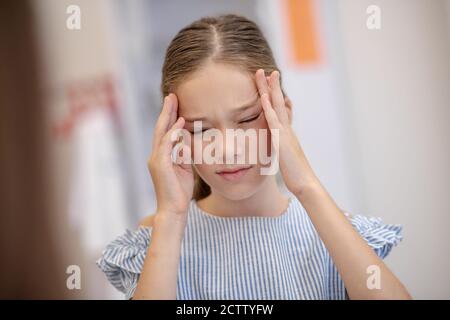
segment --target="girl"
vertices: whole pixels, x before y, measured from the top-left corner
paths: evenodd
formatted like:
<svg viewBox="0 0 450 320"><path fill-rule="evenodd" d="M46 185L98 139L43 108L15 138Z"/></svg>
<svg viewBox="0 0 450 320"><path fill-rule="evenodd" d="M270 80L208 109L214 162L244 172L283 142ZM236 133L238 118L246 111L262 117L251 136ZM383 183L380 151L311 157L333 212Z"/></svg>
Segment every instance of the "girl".
<svg viewBox="0 0 450 320"><path fill-rule="evenodd" d="M144 219L136 231L128 231L107 246L97 263L112 284L129 298L140 299L409 299L409 293L382 260L401 239L401 226L385 225L379 219L348 215L340 210L315 175L291 126L292 104L282 89L280 75L268 43L255 23L241 16L224 15L203 18L182 29L168 46L162 72L162 92L165 97L162 110L154 131L152 154L148 163L157 198L156 214ZM225 133L227 129L250 129L267 133L271 153L278 153L280 173L292 196L287 197L279 190L275 175L262 175L262 162L238 164L207 164L203 162L190 165L172 161L173 133L183 128L190 132L184 143L190 156L198 155L198 146L206 147L210 143L201 137L213 129ZM228 159L251 154L248 145L237 144L234 149L224 142L223 157ZM202 131L197 130L193 121L202 121ZM275 144L274 131L279 135Z"/></svg>

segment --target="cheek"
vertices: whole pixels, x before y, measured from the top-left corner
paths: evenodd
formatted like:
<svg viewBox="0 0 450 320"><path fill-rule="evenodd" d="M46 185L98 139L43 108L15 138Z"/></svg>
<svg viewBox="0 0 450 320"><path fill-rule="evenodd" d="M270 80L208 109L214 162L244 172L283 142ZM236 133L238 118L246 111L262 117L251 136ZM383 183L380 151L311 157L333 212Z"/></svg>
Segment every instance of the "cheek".
<svg viewBox="0 0 450 320"><path fill-rule="evenodd" d="M209 151L208 146L214 142L214 146L220 147L218 146L222 145L220 144L213 139L211 141L203 140L201 136L202 135L192 135L191 138L191 155L193 160L198 159L203 162L210 163L211 163L212 159L205 159L204 156L210 157L210 153L205 151ZM212 148L212 152L211 154L214 158L215 154L215 148Z"/></svg>
<svg viewBox="0 0 450 320"><path fill-rule="evenodd" d="M201 134L195 134L197 135L191 134L191 148L192 156L196 155L200 158L197 159L202 159L202 157L204 150L207 145L211 143L211 142L203 140Z"/></svg>
<svg viewBox="0 0 450 320"><path fill-rule="evenodd" d="M267 123L264 117L262 116L249 128L256 129L256 144L257 148L256 149L250 146L250 143L247 143L246 148L246 154L250 157L252 156L257 158L259 164L261 155L266 157L270 156L271 138L270 131L268 128ZM263 143L263 145L260 144Z"/></svg>
<svg viewBox="0 0 450 320"><path fill-rule="evenodd" d="M195 164L195 169L197 173L209 186L213 186L213 187L218 184L215 181L216 174L215 173L214 165L200 164Z"/></svg>
<svg viewBox="0 0 450 320"><path fill-rule="evenodd" d="M265 130L260 130L260 135L264 135L265 137L266 144L267 145L263 146L265 149L266 156L270 156L271 154L271 133L266 120L264 116L261 119L262 122L261 125L260 129L264 129ZM259 146L260 149L262 146Z"/></svg>
<svg viewBox="0 0 450 320"><path fill-rule="evenodd" d="M264 112L263 112L261 117L258 120L259 126L262 128L268 129L268 125L265 117Z"/></svg>

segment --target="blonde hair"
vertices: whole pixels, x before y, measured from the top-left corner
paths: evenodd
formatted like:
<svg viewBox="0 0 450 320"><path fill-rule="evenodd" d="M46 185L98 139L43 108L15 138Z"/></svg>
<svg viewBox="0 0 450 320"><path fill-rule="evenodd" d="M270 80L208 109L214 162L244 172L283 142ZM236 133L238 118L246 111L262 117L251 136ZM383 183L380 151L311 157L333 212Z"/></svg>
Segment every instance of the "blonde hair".
<svg viewBox="0 0 450 320"><path fill-rule="evenodd" d="M208 61L230 64L242 68L248 73L255 74L258 69L264 69L267 77L273 71L278 69L274 59L272 51L267 41L256 23L242 16L230 14L213 17L203 17L180 30L172 40L167 49L162 70L161 90L163 97L176 90L179 84ZM193 199L199 200L209 195L211 191L209 185L194 171L195 181Z"/></svg>

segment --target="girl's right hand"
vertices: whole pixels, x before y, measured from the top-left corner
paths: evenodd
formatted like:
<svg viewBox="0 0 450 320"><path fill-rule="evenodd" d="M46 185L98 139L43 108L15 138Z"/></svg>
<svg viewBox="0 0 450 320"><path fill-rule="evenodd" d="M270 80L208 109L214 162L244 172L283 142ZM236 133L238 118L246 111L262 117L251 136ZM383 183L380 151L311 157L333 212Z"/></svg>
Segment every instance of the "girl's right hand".
<svg viewBox="0 0 450 320"><path fill-rule="evenodd" d="M173 139L175 130L183 128L185 122L184 118L178 116L178 100L176 94L170 93L164 100L164 104L156 125L154 133L152 153L148 161L148 166L153 182L156 194L157 202L157 213L170 215L185 222L187 217L187 211L193 192L194 184L194 180L192 168L191 164L183 164L173 163L172 156L173 147L177 142ZM188 152L190 158L190 140L181 142L185 144L183 152ZM184 135L184 139L190 139L190 135Z"/></svg>

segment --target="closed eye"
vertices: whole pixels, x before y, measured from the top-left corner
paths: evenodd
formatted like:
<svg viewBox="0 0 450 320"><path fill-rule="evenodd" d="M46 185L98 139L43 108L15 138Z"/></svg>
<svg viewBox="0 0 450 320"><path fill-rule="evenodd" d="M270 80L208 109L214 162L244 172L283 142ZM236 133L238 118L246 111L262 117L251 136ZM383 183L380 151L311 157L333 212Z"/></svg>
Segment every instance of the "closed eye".
<svg viewBox="0 0 450 320"><path fill-rule="evenodd" d="M202 128L202 130L196 130L198 131L191 130L193 131L189 130L188 130L190 133L196 135L194 134L199 134L204 132L210 129L211 128Z"/></svg>
<svg viewBox="0 0 450 320"><path fill-rule="evenodd" d="M259 118L262 113L262 110L260 113L254 116L244 120L242 120L238 123L246 123L251 122Z"/></svg>

